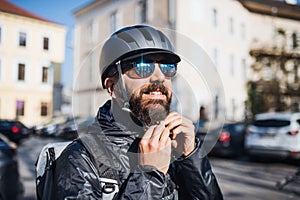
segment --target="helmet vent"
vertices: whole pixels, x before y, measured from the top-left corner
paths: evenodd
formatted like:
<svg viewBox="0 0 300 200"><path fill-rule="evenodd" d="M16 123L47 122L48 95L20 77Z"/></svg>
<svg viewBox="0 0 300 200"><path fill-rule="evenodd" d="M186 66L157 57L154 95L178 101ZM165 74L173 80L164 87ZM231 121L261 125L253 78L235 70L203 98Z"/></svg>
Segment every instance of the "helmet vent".
<svg viewBox="0 0 300 200"><path fill-rule="evenodd" d="M152 38L150 33L144 28L141 28L139 29L141 33L142 33L146 40L151 41L154 39Z"/></svg>
<svg viewBox="0 0 300 200"><path fill-rule="evenodd" d="M127 42L127 43L131 43L136 41L132 38L132 36L125 32L121 32L117 34L117 37Z"/></svg>
<svg viewBox="0 0 300 200"><path fill-rule="evenodd" d="M166 42L165 37L162 32L159 31L160 38L162 42Z"/></svg>

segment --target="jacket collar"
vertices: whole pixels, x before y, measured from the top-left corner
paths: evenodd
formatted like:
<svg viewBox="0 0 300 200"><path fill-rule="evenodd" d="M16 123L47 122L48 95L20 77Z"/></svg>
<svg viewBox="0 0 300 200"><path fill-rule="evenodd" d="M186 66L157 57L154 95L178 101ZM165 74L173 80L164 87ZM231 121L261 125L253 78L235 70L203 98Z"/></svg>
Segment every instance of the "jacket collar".
<svg viewBox="0 0 300 200"><path fill-rule="evenodd" d="M120 135L122 132L122 135L140 135L144 133L144 128L134 121L132 117L128 112L124 111L119 107L117 103L111 100L108 100L103 106L99 108L97 115L97 120L99 123L101 128L105 134L116 134Z"/></svg>

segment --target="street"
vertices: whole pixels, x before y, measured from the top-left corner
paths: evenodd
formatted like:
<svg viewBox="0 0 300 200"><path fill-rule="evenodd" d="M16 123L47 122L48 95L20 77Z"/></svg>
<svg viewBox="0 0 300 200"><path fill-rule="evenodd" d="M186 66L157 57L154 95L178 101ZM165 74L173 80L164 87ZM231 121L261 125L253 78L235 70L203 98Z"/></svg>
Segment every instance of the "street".
<svg viewBox="0 0 300 200"><path fill-rule="evenodd" d="M276 181L280 180L286 176L295 172L297 168L297 165L287 162L270 161L268 162L255 162L251 161L246 157L235 159L230 159L211 157L210 159L214 173L215 172L225 199L232 200L238 200L242 199L253 200L278 199L282 200L299 199L300 197L300 190L299 183L291 183L285 187L282 191L277 190L275 186ZM35 163L39 153L43 146L50 142L57 141L50 138L41 138L33 136L21 144L18 149L19 163L19 169L21 176L21 180L24 185L24 190L23 200L35 200Z"/></svg>
<svg viewBox="0 0 300 200"><path fill-rule="evenodd" d="M291 183L286 186L280 192L275 186L276 182L288 175L292 175L296 170L297 166L287 163L276 161L254 162L246 158L238 159L211 158L213 169L216 175L225 198L226 199L235 200L239 200L243 199L252 200L281 199L279 200L295 199L299 199L300 195L300 190L299 183Z"/></svg>

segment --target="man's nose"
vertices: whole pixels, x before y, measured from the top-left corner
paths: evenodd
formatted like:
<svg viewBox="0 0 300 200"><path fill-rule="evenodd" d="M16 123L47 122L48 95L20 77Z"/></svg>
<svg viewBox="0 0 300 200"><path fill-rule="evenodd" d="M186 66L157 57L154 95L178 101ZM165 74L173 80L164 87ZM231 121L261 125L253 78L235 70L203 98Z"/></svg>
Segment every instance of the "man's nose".
<svg viewBox="0 0 300 200"><path fill-rule="evenodd" d="M153 82L164 82L165 78L165 77L160 68L158 63L155 63L155 66L154 71L150 78L150 81Z"/></svg>

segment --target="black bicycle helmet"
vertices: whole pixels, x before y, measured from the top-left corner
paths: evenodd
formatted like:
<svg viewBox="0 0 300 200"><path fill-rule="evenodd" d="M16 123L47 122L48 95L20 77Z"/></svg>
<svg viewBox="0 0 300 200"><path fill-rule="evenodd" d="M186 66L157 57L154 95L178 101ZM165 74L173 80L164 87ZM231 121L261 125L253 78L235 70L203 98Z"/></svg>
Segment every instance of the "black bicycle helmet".
<svg viewBox="0 0 300 200"><path fill-rule="evenodd" d="M116 61L123 60L130 57L131 58L137 57L142 55L157 54L165 54L164 56L172 63L177 63L181 60L179 56L174 52L174 48L170 41L166 35L160 31L150 26L144 25L137 25L125 27L113 33L103 46L101 53L100 60L100 71L102 82L103 89L104 87L104 81L110 68L115 67Z"/></svg>

